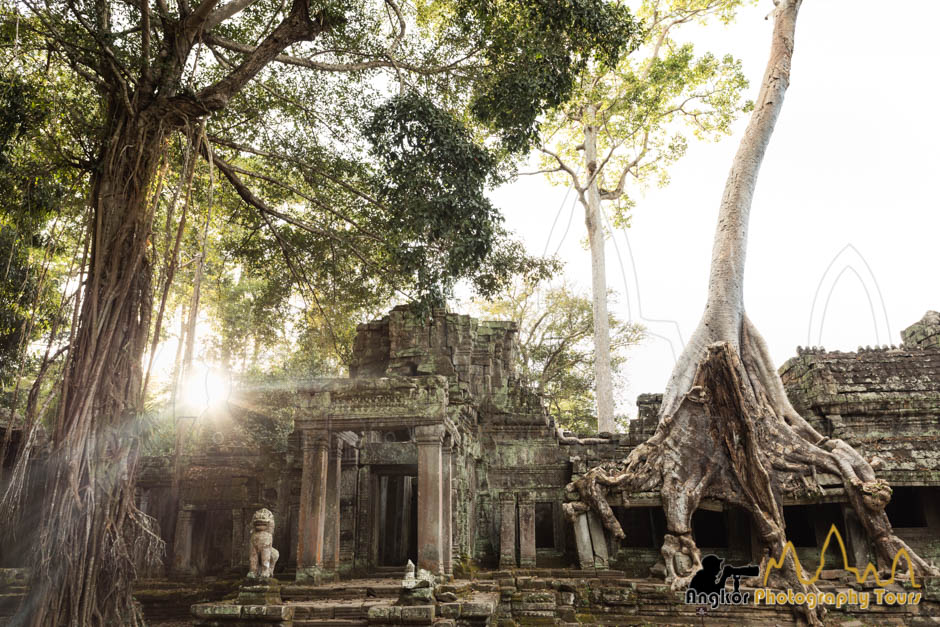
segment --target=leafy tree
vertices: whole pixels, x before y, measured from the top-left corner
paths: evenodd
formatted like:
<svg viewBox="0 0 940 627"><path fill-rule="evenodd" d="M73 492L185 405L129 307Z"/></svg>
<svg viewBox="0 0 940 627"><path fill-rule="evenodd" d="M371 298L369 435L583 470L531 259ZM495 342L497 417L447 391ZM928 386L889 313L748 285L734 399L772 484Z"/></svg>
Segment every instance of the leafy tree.
<svg viewBox="0 0 940 627"><path fill-rule="evenodd" d="M605 499L609 488L625 495L659 489L668 526L662 548L668 580L674 589L684 589L701 565L701 554L691 534L691 517L703 498L714 498L750 511L759 540L770 555L782 556L786 541L782 499L822 493L818 477L824 473L842 478L846 496L867 532L881 565L887 567L902 548L907 551L912 569L918 576L938 574L938 569L922 559L894 533L884 510L892 489L876 475L870 463L845 441L823 437L791 406L763 339L746 315L743 302L743 282L748 223L757 176L788 88L797 14L802 0L779 0L775 9L770 56L752 114L732 164L720 204L705 310L700 323L678 361L664 393L659 426L653 437L634 449L618 468L593 468L575 483L582 501L566 506L570 515L594 508L614 536L623 537L623 531ZM781 572L787 588L816 594L815 586L804 586L796 575L793 557L789 555ZM822 626L821 608L798 607L806 622Z"/></svg>
<svg viewBox="0 0 940 627"><path fill-rule="evenodd" d="M213 212L220 184L242 201L230 217L250 233L244 247L260 266L277 258L314 301L332 269L345 273L348 283L410 290L427 303L446 294L460 271L487 289L499 289L501 273L527 264L516 247L499 248L500 230L477 190L495 178L498 161L468 162L484 155L468 146L492 129L503 143L491 147L502 155L525 149L543 110L566 100L580 68L598 60L612 62L629 44L636 27L628 12L598 0L511 3L498 0L437 3L410 8L391 0L357 3L251 0L145 0L131 3L108 0L25 0L5 10L3 52L25 73L42 76L44 66L68 75L75 104L60 113L67 138L57 143L67 159L85 178L88 256L75 326L49 422L52 451L32 582L26 606L30 624L139 624L131 593L134 570L131 548L148 537L148 520L134 508L134 485L144 398L144 356L153 326L158 334L171 280L179 266L179 241L193 197L195 161L205 161L209 178L204 213ZM205 272L210 217L198 221L194 278ZM438 198L426 207L389 206L388 202L425 202L407 189L421 167L423 184ZM195 279L188 312L191 330L199 307L201 279ZM373 119L390 121L397 135L368 131ZM407 245L379 227L391 224L412 236ZM467 180L455 180L441 167L461 164ZM447 115L473 127L473 135L463 134ZM385 108L376 108L395 89L400 95ZM155 277L155 249L166 255ZM159 211L166 211L165 229L154 223ZM513 108L513 102L533 102L526 110ZM160 303L154 320L154 290ZM417 158L418 170L403 161ZM429 140L434 154L420 147ZM175 176L175 190L164 186Z"/></svg>
<svg viewBox="0 0 940 627"><path fill-rule="evenodd" d="M637 49L614 65L588 64L580 78L574 97L550 113L541 128L542 169L554 183L572 185L584 210L591 255L593 303L597 323L594 332L598 414L600 430L611 430L614 410L611 376L610 332L606 325L608 307L602 203L607 202L613 224L624 224L636 195L629 190L654 182L664 185L668 180L668 166L685 154L689 134L699 139L717 138L726 133L738 114L752 106L741 98L747 84L739 62L729 55L720 58L711 53L696 55L692 45L675 39L678 33L686 24L730 21L743 0L643 0L635 13L643 25L643 36Z"/></svg>
<svg viewBox="0 0 940 627"><path fill-rule="evenodd" d="M71 211L81 202L80 185L68 167L50 153L48 136L55 133L57 100L56 87L62 87L54 76L46 86L32 77L20 75L15 66L6 66L0 72L0 252L0 330L0 405L21 411L27 395L20 390L20 382L25 381L39 369L47 369L61 354L55 346L68 331L65 301L60 292L74 268L69 268L67 250L75 244L76 229ZM29 351L31 345L46 336L49 340L44 351Z"/></svg>
<svg viewBox="0 0 940 627"><path fill-rule="evenodd" d="M518 369L522 380L547 399L550 412L559 426L580 433L597 431L596 403L594 396L594 381L593 312L591 299L578 293L566 284L552 287L541 287L533 282L516 281L511 288L492 301L478 305L484 315L516 321L519 329ZM621 321L610 315L612 370L616 379L622 380L627 350L643 338L643 330L640 325Z"/></svg>

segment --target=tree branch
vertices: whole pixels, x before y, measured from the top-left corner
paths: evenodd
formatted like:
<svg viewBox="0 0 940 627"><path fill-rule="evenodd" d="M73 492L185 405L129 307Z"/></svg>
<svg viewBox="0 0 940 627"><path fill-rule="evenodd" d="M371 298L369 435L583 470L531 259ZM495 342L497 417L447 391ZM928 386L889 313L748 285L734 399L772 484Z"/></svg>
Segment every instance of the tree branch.
<svg viewBox="0 0 940 627"><path fill-rule="evenodd" d="M301 41L312 41L321 33L330 30L344 19L324 12L319 13L311 19L306 0L294 0L290 14L254 49L250 51L240 65L219 81L201 90L195 97L195 101L190 97L181 96L174 99L176 104L184 108L195 106L195 114L206 114L223 109L230 99L236 94L270 62L291 44Z"/></svg>
<svg viewBox="0 0 940 627"><path fill-rule="evenodd" d="M237 174L240 174L261 180L280 187L298 196L319 207L331 215L352 226L364 234L378 242L387 241L375 233L366 229L354 220L343 214L331 208L321 201L299 190L293 186L270 176L244 169L224 161L217 155L213 155L214 160L224 164Z"/></svg>
<svg viewBox="0 0 940 627"><path fill-rule="evenodd" d="M370 265L369 259L354 246L347 241L336 238L333 232L316 227L304 221L283 213L274 209L253 193L238 175L234 167L214 154L214 163L232 185L239 196L247 204L255 208L264 215L270 215L310 233L330 239L335 239L348 248L365 264ZM204 147L201 151L204 157L206 156Z"/></svg>
<svg viewBox="0 0 940 627"><path fill-rule="evenodd" d="M585 188L580 185L577 175L561 158L558 154L545 147L539 147L540 151L554 158L559 165L559 169L568 173L572 180L572 185L578 193L580 197L583 201Z"/></svg>
<svg viewBox="0 0 940 627"><path fill-rule="evenodd" d="M282 63L321 71L336 72L351 72L382 68L403 70L425 76L440 74L454 69L476 54L478 50L474 50L466 55L446 65L426 67L399 61L393 58L389 52L384 53L384 58L377 57L369 60L353 63L336 63L320 62L305 58L284 54L277 54L272 60ZM208 43L234 52L245 53L250 53L253 49L249 46L215 34L206 34L204 40Z"/></svg>
<svg viewBox="0 0 940 627"><path fill-rule="evenodd" d="M232 17L257 1L258 0L230 0L227 3L217 8L208 14L202 26L203 30L207 32L210 31L227 19ZM204 0L204 4L211 4L206 0Z"/></svg>
<svg viewBox="0 0 940 627"><path fill-rule="evenodd" d="M272 159L292 163L303 169L308 170L324 178L377 207L386 210L390 209L370 195L354 187L348 183L322 170L310 166L310 164L290 156L263 150L211 135L207 138L212 142L229 148Z"/></svg>
<svg viewBox="0 0 940 627"><path fill-rule="evenodd" d="M625 179L631 170L638 165L647 152L648 148L649 130L644 133L643 147L634 159L624 167L619 177L617 187L613 190L599 190L601 200L614 200L618 198L622 195L625 183Z"/></svg>

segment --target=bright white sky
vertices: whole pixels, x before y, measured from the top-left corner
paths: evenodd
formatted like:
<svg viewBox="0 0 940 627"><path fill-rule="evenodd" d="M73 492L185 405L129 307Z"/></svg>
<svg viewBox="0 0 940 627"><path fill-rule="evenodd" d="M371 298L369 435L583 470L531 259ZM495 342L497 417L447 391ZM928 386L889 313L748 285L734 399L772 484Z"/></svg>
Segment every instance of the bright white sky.
<svg viewBox="0 0 940 627"><path fill-rule="evenodd" d="M765 338L778 365L795 354L796 345L823 345L828 349L854 350L860 345L900 343L900 330L920 319L927 309L940 309L937 245L940 241L940 121L933 105L940 100L937 73L936 25L940 22L940 3L924 0L905 3L903 9L831 0L805 0L800 13L790 89L760 175L752 214L747 265L746 308ZM608 282L620 295L614 311L623 318L642 322L654 336L632 351L627 369L628 388L619 392L619 409L634 417L636 394L662 391L682 342L693 332L703 308L712 236L726 174L745 125L741 120L732 135L715 144L692 144L685 158L671 169L672 183L665 189L654 188L639 197L629 231L616 231L607 246ZM537 177L526 177L493 193L493 199L533 254L559 249L568 279L587 290L591 282L582 208L576 204L569 233L562 239L571 211L570 197L550 238L551 227L566 191ZM765 65L772 22L763 20L772 3L766 1L743 11L733 26L715 26L692 39L700 51L730 52L742 59L754 98Z"/></svg>

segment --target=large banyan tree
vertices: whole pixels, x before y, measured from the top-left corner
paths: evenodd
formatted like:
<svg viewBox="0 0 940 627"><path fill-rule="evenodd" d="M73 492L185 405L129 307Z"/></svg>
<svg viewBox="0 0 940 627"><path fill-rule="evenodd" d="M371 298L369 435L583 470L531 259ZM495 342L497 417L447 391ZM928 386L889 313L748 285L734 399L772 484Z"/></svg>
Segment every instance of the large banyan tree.
<svg viewBox="0 0 940 627"><path fill-rule="evenodd" d="M78 94L72 106L63 106L49 145L84 176L87 199L80 210L86 241L74 311L61 374L48 403L29 403L26 414L27 443L45 425L49 443L43 495L23 494L23 478L35 446L23 446L16 454L14 478L0 502L3 516L15 514L26 497L40 510L30 589L17 621L34 625L129 625L143 622L132 592L138 549L160 547L149 518L135 507L134 489L146 408L143 364L148 345L155 349L164 307L154 310L156 247L169 251L162 275L164 299L175 268L189 200L173 215L185 178L191 180L196 159L209 167L208 215L217 196L241 200L229 215L270 246L258 246L257 264L272 263L281 251L295 283L310 286L317 265L351 292L379 282L439 300L458 278L472 278L483 292L494 290L508 273L528 264L506 235L483 189L502 177L501 155L525 152L535 136L540 113L568 99L579 71L590 61L614 63L636 34L635 21L623 7L599 0L518 2L455 0L416 4L389 0L26 0L5 4L0 14L0 54L8 65L37 80L61 76L63 95ZM169 168L180 182L175 196L164 183ZM485 133L497 139L501 150L484 147L479 139ZM165 229L154 225L160 206L166 212ZM75 149L66 149L60 135L68 135Z"/></svg>
<svg viewBox="0 0 940 627"><path fill-rule="evenodd" d="M715 499L749 511L767 556L780 557L787 541L781 498L822 492L818 476L823 473L842 478L845 492L873 544L880 566L888 566L901 549L907 550L913 571L918 575L938 573L894 534L884 510L892 491L885 481L877 478L871 464L844 441L821 436L790 404L764 341L745 313L743 301L743 284L749 215L759 169L782 105L789 80L796 22L801 0L777 0L770 56L753 112L733 162L722 197L714 240L706 307L702 319L668 380L655 433L617 465L594 467L568 487L581 498L565 505L569 517L593 510L612 534L621 539L625 535L606 498L616 490L628 499L630 494L659 490L667 525L662 551L667 580L674 589L685 588L701 566L701 554L692 537L691 517L703 498ZM780 575L786 585L796 590L807 589L797 577L790 553ZM807 620L817 624L821 616L809 610Z"/></svg>

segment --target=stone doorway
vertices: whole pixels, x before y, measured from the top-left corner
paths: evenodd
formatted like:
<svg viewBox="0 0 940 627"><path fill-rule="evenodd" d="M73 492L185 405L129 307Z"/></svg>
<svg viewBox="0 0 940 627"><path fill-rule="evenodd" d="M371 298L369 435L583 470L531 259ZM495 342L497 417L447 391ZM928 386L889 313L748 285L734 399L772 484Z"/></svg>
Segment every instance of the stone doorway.
<svg viewBox="0 0 940 627"><path fill-rule="evenodd" d="M379 496L377 507L376 533L377 549L377 567L403 567L408 560L417 563L418 508L417 491L417 476L408 474L384 474L377 477Z"/></svg>

